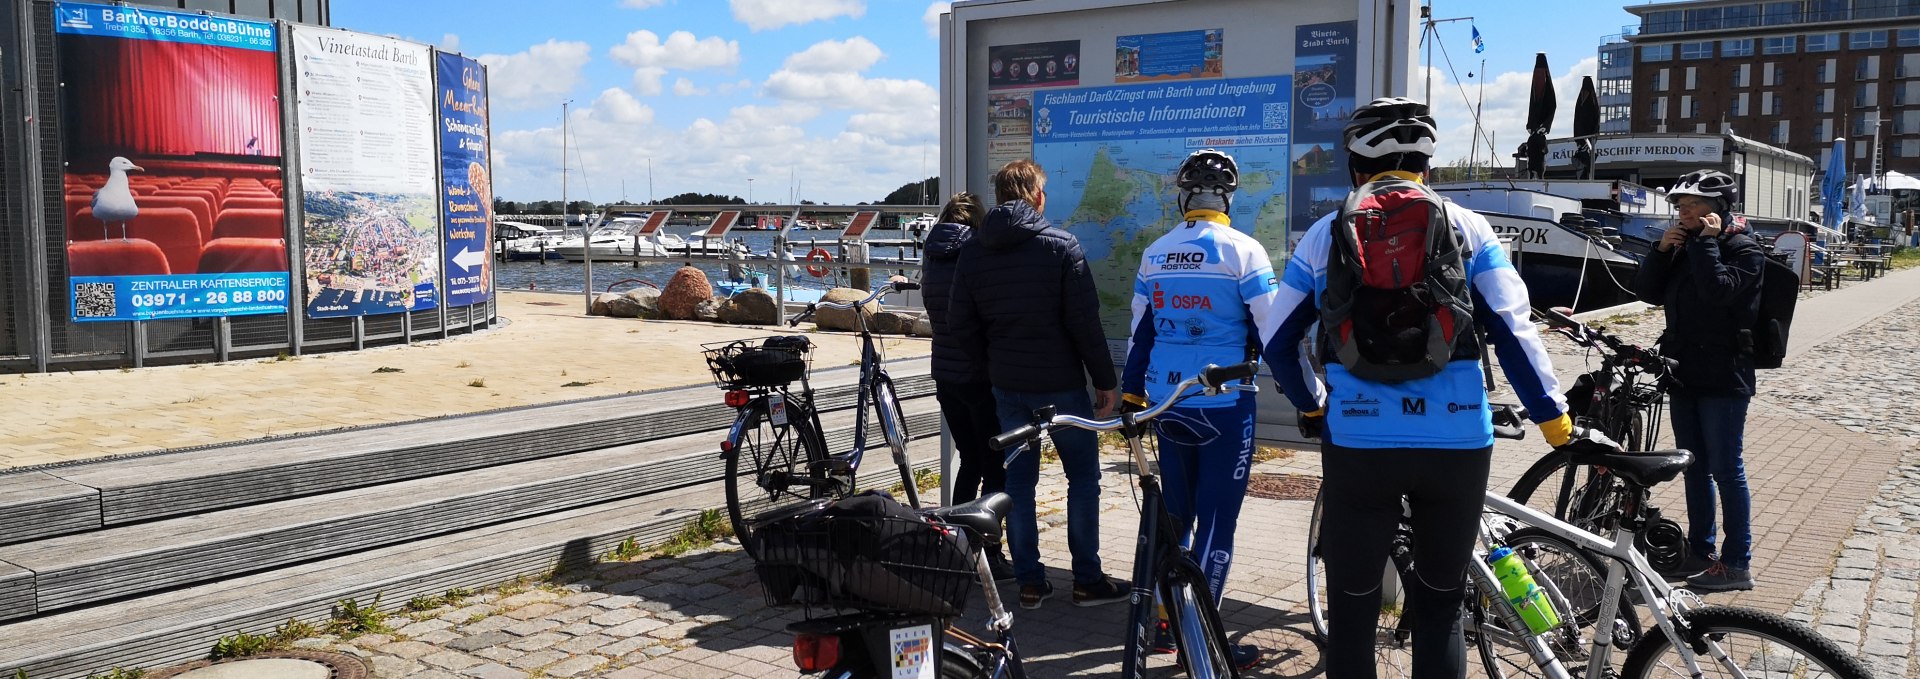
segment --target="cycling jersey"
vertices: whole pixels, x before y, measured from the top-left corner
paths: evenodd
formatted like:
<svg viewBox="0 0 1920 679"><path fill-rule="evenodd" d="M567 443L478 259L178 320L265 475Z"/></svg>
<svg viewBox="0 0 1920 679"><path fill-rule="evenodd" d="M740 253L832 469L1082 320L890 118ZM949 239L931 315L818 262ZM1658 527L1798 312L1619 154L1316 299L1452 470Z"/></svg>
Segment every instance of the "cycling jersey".
<svg viewBox="0 0 1920 679"><path fill-rule="evenodd" d="M1284 360L1272 360L1275 379L1300 413L1325 409L1327 441L1349 448L1404 448L1476 449L1491 445L1494 438L1480 360L1455 360L1433 376L1396 383L1368 382L1353 376L1336 361L1326 361L1326 384L1322 384L1298 347L1318 320L1317 302L1324 293L1332 224L1338 213L1319 219L1302 238L1285 268L1277 297L1285 319L1268 345L1286 354ZM1450 202L1444 204L1449 219L1462 236L1463 251L1472 255L1467 264L1476 324L1492 343L1511 387L1536 424L1554 422L1567 410L1540 336L1531 322L1527 290L1484 217Z"/></svg>

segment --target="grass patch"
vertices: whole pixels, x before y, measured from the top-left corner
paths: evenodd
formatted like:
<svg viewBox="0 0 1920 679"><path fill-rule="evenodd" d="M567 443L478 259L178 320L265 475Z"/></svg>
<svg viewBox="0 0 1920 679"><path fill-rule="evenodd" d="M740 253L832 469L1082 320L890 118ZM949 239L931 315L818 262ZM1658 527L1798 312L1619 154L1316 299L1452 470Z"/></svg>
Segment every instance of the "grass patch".
<svg viewBox="0 0 1920 679"><path fill-rule="evenodd" d="M1895 269L1905 269L1920 266L1920 249L1904 247L1894 251L1890 257L1890 266Z"/></svg>
<svg viewBox="0 0 1920 679"><path fill-rule="evenodd" d="M326 632L349 638L364 634L376 633L382 634L391 632L384 615L379 612L378 608L382 595L377 594L372 602L363 606L351 598L339 600L334 607L332 618L326 626Z"/></svg>
<svg viewBox="0 0 1920 679"><path fill-rule="evenodd" d="M670 538L656 549L655 557L676 557L692 551L710 546L716 542L733 534L731 523L719 509L710 509L702 512L698 518L690 522L678 533Z"/></svg>
<svg viewBox="0 0 1920 679"><path fill-rule="evenodd" d="M471 363L465 360L462 360L454 367L459 368L467 368L471 366Z"/></svg>
<svg viewBox="0 0 1920 679"><path fill-rule="evenodd" d="M273 360L276 362L285 362L290 360L293 358L289 353L282 351L277 354Z"/></svg>
<svg viewBox="0 0 1920 679"><path fill-rule="evenodd" d="M482 388L486 387L486 383L483 377L479 379L474 379L467 383L468 387Z"/></svg>
<svg viewBox="0 0 1920 679"><path fill-rule="evenodd" d="M209 652L209 659L216 660L242 657L289 648L294 641L319 635L323 630L313 625L291 618L268 634L257 635L241 632L220 638ZM141 675L111 674L107 677L137 677Z"/></svg>
<svg viewBox="0 0 1920 679"><path fill-rule="evenodd" d="M917 490L924 493L939 486L942 478L937 470L925 468L920 468L913 471L913 475ZM905 492L904 484L895 482L887 491L891 494L897 495Z"/></svg>
<svg viewBox="0 0 1920 679"><path fill-rule="evenodd" d="M624 562L632 560L640 556L643 551L633 536L629 536L602 557L602 562L611 561Z"/></svg>
<svg viewBox="0 0 1920 679"><path fill-rule="evenodd" d="M87 679L142 679L145 675L145 670L136 668L132 669L125 669L116 666L104 674L96 674L90 673Z"/></svg>
<svg viewBox="0 0 1920 679"><path fill-rule="evenodd" d="M382 366L371 372L376 374L397 373L404 373L403 369L385 366Z"/></svg>

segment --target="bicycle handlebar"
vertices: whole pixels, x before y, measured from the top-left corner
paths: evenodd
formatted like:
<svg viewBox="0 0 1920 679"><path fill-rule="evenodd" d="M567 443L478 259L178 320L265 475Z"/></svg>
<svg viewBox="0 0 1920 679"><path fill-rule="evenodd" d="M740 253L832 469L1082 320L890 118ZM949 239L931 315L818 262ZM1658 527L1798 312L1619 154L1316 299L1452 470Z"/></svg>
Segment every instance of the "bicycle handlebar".
<svg viewBox="0 0 1920 679"><path fill-rule="evenodd" d="M873 291L869 296L858 302L829 302L825 301L809 303L805 309L789 321L789 327L795 326L807 319L813 317L819 308L850 310L875 302L885 295L894 292L903 292L921 289L919 283L910 281L902 276L892 276L887 284Z"/></svg>
<svg viewBox="0 0 1920 679"><path fill-rule="evenodd" d="M1602 349L1624 358L1631 364L1655 367L1657 372L1670 372L1677 365L1673 359L1661 356L1653 351L1625 342L1613 335L1591 327L1574 319L1560 308L1541 309L1535 308L1533 313L1545 319L1548 325L1582 346Z"/></svg>
<svg viewBox="0 0 1920 679"><path fill-rule="evenodd" d="M1257 386L1250 384L1233 384L1251 378L1257 373L1258 362L1249 362L1225 366L1208 365L1197 374L1177 385L1173 391L1176 396L1139 412L1123 414L1114 418L1094 419L1071 415L1056 415L1051 405L1035 411L1033 421L992 437L989 441L990 449L1001 451L1023 444L1054 428L1068 426L1094 431L1114 431L1154 419L1181 401L1197 396L1243 391L1258 391ZM1195 386L1203 387L1200 392L1186 393Z"/></svg>

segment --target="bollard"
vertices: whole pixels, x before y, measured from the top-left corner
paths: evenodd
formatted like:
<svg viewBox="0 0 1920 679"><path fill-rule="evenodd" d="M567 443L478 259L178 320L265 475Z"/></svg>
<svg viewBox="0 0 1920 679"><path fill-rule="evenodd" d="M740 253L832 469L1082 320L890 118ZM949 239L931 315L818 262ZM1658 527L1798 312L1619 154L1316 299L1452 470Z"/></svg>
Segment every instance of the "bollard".
<svg viewBox="0 0 1920 679"><path fill-rule="evenodd" d="M861 290L870 290L870 268L849 266L849 287ZM866 243L854 242L844 245L847 252L846 260L851 264L863 264L869 262L868 247Z"/></svg>

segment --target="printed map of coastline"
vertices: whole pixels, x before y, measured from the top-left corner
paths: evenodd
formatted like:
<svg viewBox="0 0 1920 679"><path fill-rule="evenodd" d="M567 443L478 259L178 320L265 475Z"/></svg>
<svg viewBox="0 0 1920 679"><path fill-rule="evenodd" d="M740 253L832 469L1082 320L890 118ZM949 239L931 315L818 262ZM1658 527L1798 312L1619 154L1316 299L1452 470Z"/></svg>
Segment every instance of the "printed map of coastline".
<svg viewBox="0 0 1920 679"><path fill-rule="evenodd" d="M1081 240L1100 294L1102 324L1108 339L1118 341L1129 336L1133 285L1143 250L1181 220L1171 180L1173 171L1189 152L1179 140L1158 139L1125 142L1044 144L1037 155L1049 174L1049 219ZM1286 182L1289 170L1286 145L1232 148L1243 175L1230 212L1235 229L1252 234L1265 245L1278 268L1284 265L1287 227Z"/></svg>

